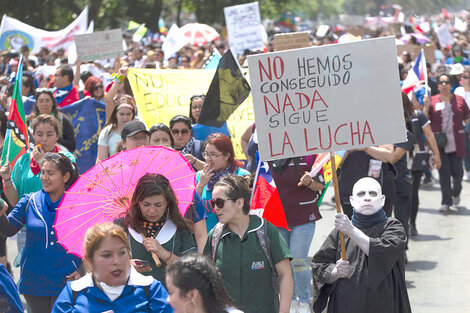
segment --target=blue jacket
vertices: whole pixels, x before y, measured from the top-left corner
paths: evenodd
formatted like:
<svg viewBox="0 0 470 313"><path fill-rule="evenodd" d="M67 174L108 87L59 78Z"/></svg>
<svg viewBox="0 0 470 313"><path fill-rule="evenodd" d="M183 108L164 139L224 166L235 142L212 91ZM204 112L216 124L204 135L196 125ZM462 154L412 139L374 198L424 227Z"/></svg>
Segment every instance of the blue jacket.
<svg viewBox="0 0 470 313"><path fill-rule="evenodd" d="M111 311L115 313L145 312L166 313L174 312L172 308L166 301L168 294L161 283L150 276L144 276L131 267L129 280L122 293L116 300L111 301L105 293L99 288L95 284L90 273L75 281L68 282L66 286L62 291L57 299L51 313L71 312L78 313L82 312L93 313L106 312Z"/></svg>
<svg viewBox="0 0 470 313"><path fill-rule="evenodd" d="M21 301L15 283L12 278L3 264L0 264L0 311L6 313L24 313Z"/></svg>

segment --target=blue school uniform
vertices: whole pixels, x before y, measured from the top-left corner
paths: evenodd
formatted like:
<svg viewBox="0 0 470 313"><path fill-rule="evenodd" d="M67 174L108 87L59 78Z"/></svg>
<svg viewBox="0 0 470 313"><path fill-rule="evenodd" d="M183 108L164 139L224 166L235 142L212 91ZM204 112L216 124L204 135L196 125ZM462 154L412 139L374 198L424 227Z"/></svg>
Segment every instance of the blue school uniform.
<svg viewBox="0 0 470 313"><path fill-rule="evenodd" d="M24 312L18 292L15 283L12 278L3 264L0 264L0 311L6 313L20 313Z"/></svg>
<svg viewBox="0 0 470 313"><path fill-rule="evenodd" d="M58 243L55 231L53 227L56 215L56 210L62 198L54 202L52 202L47 192L42 189L34 193L24 195L8 216L9 222L20 230L23 226L26 226L27 232L26 242L21 260L21 275L19 281L19 289L20 293L38 296L57 296L61 291L65 285L65 277L77 270L81 263L81 258L67 253L64 247Z"/></svg>
<svg viewBox="0 0 470 313"><path fill-rule="evenodd" d="M96 285L90 273L75 281L69 282L60 294L53 308L52 313L74 312L79 313L110 312L119 313L142 312L169 313L174 311L166 301L168 294L162 284L150 276L144 276L131 267L129 279L120 296L113 301Z"/></svg>

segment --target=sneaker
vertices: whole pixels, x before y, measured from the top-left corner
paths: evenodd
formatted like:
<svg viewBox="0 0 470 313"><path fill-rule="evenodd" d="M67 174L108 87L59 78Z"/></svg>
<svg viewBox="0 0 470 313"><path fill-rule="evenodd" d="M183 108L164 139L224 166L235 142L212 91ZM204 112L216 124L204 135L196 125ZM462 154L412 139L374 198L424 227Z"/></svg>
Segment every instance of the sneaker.
<svg viewBox="0 0 470 313"><path fill-rule="evenodd" d="M453 206L457 206L460 202L460 197L458 196L454 197L452 197L452 202Z"/></svg>
<svg viewBox="0 0 470 313"><path fill-rule="evenodd" d="M425 177L422 182L422 186L424 187L428 187L433 186L434 182L434 180L432 176L428 177Z"/></svg>
<svg viewBox="0 0 470 313"><path fill-rule="evenodd" d="M290 308L290 313L296 313L298 312L299 302L295 300L292 300Z"/></svg>
<svg viewBox="0 0 470 313"><path fill-rule="evenodd" d="M470 172L466 172L466 174L463 178L464 181L469 182L470 182Z"/></svg>
<svg viewBox="0 0 470 313"><path fill-rule="evenodd" d="M410 223L409 230L409 235L412 236L417 236L418 234L417 229L415 225L411 225Z"/></svg>
<svg viewBox="0 0 470 313"><path fill-rule="evenodd" d="M439 209L439 211L445 214L445 215L449 214L450 208L449 210L449 205L443 204Z"/></svg>
<svg viewBox="0 0 470 313"><path fill-rule="evenodd" d="M310 310L310 304L308 303L303 302L299 302L298 307L298 308L297 312L300 313L308 313L312 312Z"/></svg>

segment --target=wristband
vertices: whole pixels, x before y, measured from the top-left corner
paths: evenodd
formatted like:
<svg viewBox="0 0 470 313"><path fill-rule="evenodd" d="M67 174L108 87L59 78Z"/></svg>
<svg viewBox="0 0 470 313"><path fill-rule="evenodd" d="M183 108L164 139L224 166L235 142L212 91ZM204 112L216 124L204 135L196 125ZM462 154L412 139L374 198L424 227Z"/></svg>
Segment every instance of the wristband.
<svg viewBox="0 0 470 313"><path fill-rule="evenodd" d="M122 75L116 74L118 73L113 73L111 76L110 80L114 82L123 83L124 81L124 76Z"/></svg>
<svg viewBox="0 0 470 313"><path fill-rule="evenodd" d="M304 186L306 187L310 187L311 183L312 185L313 179L306 185Z"/></svg>
<svg viewBox="0 0 470 313"><path fill-rule="evenodd" d="M168 258L164 260L163 260L166 264L167 262L172 256L173 254L170 250L170 254Z"/></svg>

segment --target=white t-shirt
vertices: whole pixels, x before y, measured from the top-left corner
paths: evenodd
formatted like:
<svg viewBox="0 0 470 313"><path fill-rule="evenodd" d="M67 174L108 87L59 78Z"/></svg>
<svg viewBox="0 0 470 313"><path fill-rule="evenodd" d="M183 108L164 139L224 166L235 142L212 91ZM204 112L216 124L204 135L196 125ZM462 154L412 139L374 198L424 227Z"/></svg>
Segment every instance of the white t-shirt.
<svg viewBox="0 0 470 313"><path fill-rule="evenodd" d="M108 150L109 156L116 154L116 150L117 146L121 140L121 136L117 133L114 131L110 134L111 125L109 125L102 129L100 133L98 141L98 145L100 146L104 146L108 147Z"/></svg>
<svg viewBox="0 0 470 313"><path fill-rule="evenodd" d="M464 88L462 87L457 87L454 92L454 94L458 95L464 98L470 110L470 91L465 92Z"/></svg>

